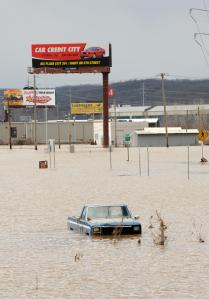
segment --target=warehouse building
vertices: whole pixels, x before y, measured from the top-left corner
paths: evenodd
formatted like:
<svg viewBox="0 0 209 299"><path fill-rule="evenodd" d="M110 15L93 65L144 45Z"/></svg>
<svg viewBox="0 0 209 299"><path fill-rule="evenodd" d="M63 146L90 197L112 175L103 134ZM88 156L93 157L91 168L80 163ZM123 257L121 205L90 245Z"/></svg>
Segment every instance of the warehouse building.
<svg viewBox="0 0 209 299"><path fill-rule="evenodd" d="M196 129L190 129L186 130L181 128L182 127L168 127L168 131L167 129L168 135L167 134L168 138L166 136L166 132L165 128L161 127L162 128L145 128L142 130L138 130L133 133L132 136L131 140L132 146L151 147L160 147L167 146L167 139L168 141L168 145L171 146L180 146L195 145L199 145L199 141L197 136L198 134L198 130Z"/></svg>

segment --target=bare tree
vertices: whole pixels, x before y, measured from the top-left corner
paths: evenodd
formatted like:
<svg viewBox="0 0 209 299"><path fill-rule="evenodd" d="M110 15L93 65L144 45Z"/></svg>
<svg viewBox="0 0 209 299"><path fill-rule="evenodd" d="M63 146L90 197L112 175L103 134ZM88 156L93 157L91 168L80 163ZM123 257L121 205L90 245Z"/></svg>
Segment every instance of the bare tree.
<svg viewBox="0 0 209 299"><path fill-rule="evenodd" d="M157 211L156 210L156 215L150 217L150 223L149 228L151 231L154 243L157 245L165 245L166 239L167 241L167 236L165 235L165 231L167 228L167 226L161 216L159 212Z"/></svg>

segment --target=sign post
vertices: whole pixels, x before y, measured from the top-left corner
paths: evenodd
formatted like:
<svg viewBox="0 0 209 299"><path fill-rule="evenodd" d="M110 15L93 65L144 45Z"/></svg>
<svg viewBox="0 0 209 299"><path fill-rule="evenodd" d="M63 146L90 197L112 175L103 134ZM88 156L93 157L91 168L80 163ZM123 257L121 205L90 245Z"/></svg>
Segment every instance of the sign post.
<svg viewBox="0 0 209 299"><path fill-rule="evenodd" d="M131 137L130 134L125 134L124 139L124 143L126 148L127 146L127 160L129 163L129 153L130 141Z"/></svg>
<svg viewBox="0 0 209 299"><path fill-rule="evenodd" d="M53 139L49 139L48 148L49 153L50 165L50 169L51 167L51 153L53 153L53 159L54 169L55 167L55 140Z"/></svg>
<svg viewBox="0 0 209 299"><path fill-rule="evenodd" d="M201 145L202 151L202 155L201 162L207 162L207 160L208 159L204 158L204 153L203 155L204 151L204 141L207 139L208 135L207 131L203 129L199 131L198 135L197 135L199 140L203 143Z"/></svg>

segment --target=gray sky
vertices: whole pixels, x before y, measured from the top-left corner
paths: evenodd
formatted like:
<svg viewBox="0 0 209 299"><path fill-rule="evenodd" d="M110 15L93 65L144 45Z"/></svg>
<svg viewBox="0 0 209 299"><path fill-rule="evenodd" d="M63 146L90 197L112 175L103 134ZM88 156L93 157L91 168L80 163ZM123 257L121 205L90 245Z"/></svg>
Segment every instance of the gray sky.
<svg viewBox="0 0 209 299"><path fill-rule="evenodd" d="M22 87L27 83L27 67L31 65L31 43L55 43L86 42L90 46L111 42L113 50L113 65L110 77L110 82L122 81L132 79L141 79L153 77L162 72L169 74L171 78L182 76L190 78L209 78L209 69L200 48L195 42L193 36L197 29L189 14L190 7L209 8L209 0L108 0L104 1L96 0L0 0L0 6L1 16L0 20L1 36L0 56L1 68L1 81L0 88L11 87L9 88ZM38 80L40 86L55 86L68 84L73 85L77 84L96 83L100 84L102 80L101 75L64 75L42 76ZM209 19L207 14L193 11L202 32L209 33ZM204 37L206 47L209 52L209 36Z"/></svg>

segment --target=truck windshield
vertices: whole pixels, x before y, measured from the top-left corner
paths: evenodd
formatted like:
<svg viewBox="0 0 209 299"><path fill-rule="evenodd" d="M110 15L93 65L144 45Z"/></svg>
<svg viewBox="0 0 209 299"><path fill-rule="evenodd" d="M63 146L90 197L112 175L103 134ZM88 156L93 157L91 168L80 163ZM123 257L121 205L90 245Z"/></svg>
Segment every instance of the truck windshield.
<svg viewBox="0 0 209 299"><path fill-rule="evenodd" d="M89 207L88 210L88 218L90 219L109 218L126 217L130 217L130 214L126 206L105 206L101 207Z"/></svg>

